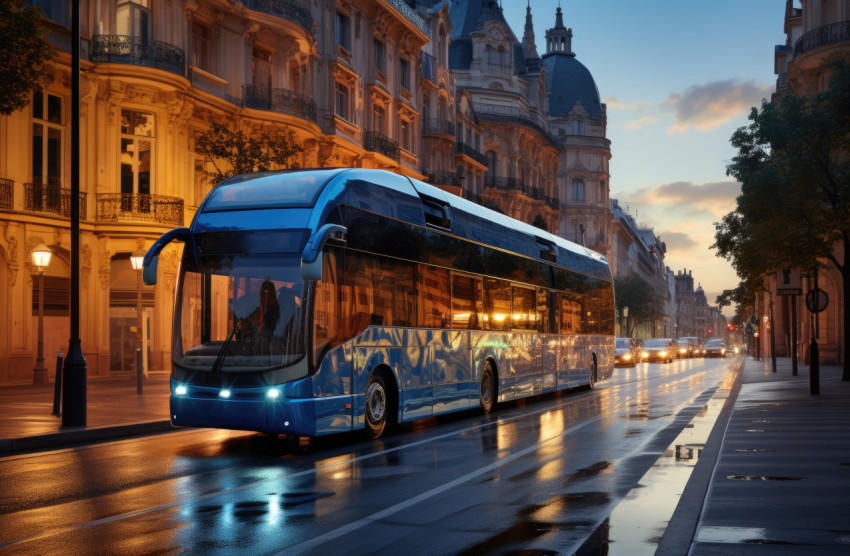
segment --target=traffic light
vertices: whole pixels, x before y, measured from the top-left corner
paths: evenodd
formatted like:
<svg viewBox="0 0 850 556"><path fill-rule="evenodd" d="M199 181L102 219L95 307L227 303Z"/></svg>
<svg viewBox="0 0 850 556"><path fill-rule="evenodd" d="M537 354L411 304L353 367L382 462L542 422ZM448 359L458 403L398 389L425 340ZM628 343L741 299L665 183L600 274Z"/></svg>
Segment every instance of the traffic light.
<svg viewBox="0 0 850 556"><path fill-rule="evenodd" d="M726 327L728 328L726 329L732 330L733 326L734 325L730 322L731 323L727 323Z"/></svg>
<svg viewBox="0 0 850 556"><path fill-rule="evenodd" d="M713 332L713 329L708 329L708 333L710 336Z"/></svg>

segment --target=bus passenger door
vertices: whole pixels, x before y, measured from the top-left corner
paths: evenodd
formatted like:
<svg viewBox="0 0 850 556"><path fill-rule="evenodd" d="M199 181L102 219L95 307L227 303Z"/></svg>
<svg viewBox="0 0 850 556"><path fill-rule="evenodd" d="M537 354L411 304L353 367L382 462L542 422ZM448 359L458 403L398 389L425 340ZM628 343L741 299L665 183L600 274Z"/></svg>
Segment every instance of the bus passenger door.
<svg viewBox="0 0 850 556"><path fill-rule="evenodd" d="M405 421L433 415L433 402L434 402L432 373L434 357L434 350L432 338L434 331L415 329L403 329L403 341L401 369L401 386L400 399L402 406L402 415L401 419Z"/></svg>
<svg viewBox="0 0 850 556"><path fill-rule="evenodd" d="M539 334L537 338L537 345L536 350L538 355L539 367L537 371L542 377L542 393L554 391L557 386L558 356L556 297L555 292L539 289L537 293Z"/></svg>

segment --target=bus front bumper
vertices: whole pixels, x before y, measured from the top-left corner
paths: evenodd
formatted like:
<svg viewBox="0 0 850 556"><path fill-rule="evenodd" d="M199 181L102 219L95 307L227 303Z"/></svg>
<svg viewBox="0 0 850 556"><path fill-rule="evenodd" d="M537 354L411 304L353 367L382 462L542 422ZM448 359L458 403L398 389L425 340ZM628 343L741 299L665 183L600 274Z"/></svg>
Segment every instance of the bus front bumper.
<svg viewBox="0 0 850 556"><path fill-rule="evenodd" d="M174 426L232 429L301 436L313 436L350 431L352 427L352 396L341 396L299 399L286 397L282 388L245 388L223 389L182 384L171 378L170 419Z"/></svg>

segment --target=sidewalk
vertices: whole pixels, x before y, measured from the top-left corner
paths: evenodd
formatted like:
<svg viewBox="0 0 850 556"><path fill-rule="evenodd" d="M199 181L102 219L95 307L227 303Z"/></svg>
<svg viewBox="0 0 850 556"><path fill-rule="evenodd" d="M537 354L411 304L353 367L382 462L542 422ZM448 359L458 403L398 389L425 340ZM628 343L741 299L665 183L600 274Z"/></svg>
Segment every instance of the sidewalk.
<svg viewBox="0 0 850 556"><path fill-rule="evenodd" d="M841 382L842 367L831 365L820 367L820 395L810 395L808 366L799 365L799 376L792 376L790 358L777 358L777 372L772 372L770 359L757 362L747 357L744 366L742 384L733 405L722 413L655 555L725 556L771 554L850 555L850 382Z"/></svg>
<svg viewBox="0 0 850 556"><path fill-rule="evenodd" d="M73 444L172 430L169 419L169 373L151 373L143 383L143 395L137 394L136 377L89 378L87 384L86 427L62 427L62 418L53 415L54 387L53 383L41 385L16 385L0 387L0 456L10 453L59 448Z"/></svg>

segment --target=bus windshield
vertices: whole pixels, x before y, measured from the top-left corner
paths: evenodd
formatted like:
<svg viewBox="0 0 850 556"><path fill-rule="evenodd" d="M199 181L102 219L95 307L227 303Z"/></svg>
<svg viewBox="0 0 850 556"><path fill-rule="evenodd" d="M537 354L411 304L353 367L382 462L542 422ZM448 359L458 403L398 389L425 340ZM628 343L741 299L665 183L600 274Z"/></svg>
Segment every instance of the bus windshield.
<svg viewBox="0 0 850 556"><path fill-rule="evenodd" d="M192 258L183 259L181 289L178 295L176 310L174 364L197 371L224 371L233 372L266 370L291 365L303 357L305 350L302 316L303 296L299 257L295 255L233 255L200 257L201 269Z"/></svg>

